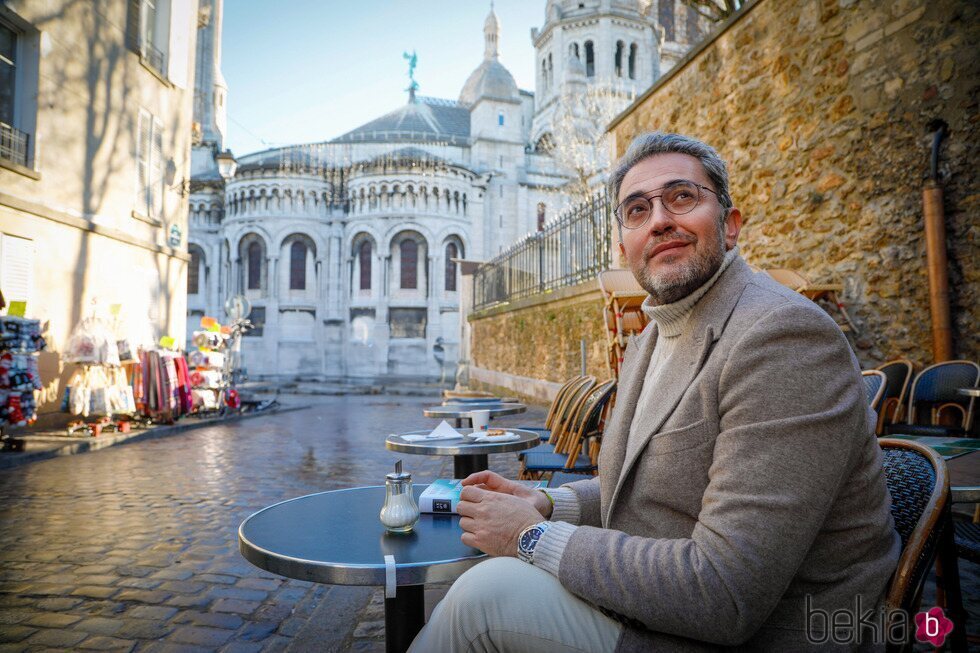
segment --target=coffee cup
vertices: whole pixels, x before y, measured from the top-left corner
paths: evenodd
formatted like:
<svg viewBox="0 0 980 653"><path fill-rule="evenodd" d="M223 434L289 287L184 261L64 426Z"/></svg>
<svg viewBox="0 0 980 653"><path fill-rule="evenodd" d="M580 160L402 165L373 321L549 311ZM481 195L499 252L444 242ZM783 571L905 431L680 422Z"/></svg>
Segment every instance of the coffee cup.
<svg viewBox="0 0 980 653"><path fill-rule="evenodd" d="M484 432L488 430L490 417L490 410L475 410L469 412L469 415L474 433L482 431Z"/></svg>

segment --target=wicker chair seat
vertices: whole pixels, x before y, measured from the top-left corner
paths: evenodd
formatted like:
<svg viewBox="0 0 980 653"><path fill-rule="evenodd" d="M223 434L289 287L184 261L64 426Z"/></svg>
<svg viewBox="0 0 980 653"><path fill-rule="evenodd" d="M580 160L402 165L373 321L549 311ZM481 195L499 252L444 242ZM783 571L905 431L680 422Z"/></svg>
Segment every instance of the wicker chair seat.
<svg viewBox="0 0 980 653"><path fill-rule="evenodd" d="M566 468L568 457L564 454L541 452L536 453L529 453L524 459L525 465L525 469L531 472L554 472L566 470L574 470L580 472L589 472L595 469L588 456L584 455L579 455L572 467Z"/></svg>

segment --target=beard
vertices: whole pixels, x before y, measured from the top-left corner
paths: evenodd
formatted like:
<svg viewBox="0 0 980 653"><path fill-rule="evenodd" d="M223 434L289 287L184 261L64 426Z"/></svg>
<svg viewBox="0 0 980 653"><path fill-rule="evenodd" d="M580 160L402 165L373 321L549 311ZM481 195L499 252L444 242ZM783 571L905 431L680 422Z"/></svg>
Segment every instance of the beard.
<svg viewBox="0 0 980 653"><path fill-rule="evenodd" d="M640 258L636 261L630 263L631 270L638 282L650 296L653 305L661 305L673 303L682 299L696 290L709 280L721 266L725 256L724 237L724 224L720 223L714 242L700 241L693 235L677 233L672 233L647 243ZM694 254L687 262L678 268L655 273L650 270L649 263L654 248L663 243L678 241L689 243L694 248Z"/></svg>

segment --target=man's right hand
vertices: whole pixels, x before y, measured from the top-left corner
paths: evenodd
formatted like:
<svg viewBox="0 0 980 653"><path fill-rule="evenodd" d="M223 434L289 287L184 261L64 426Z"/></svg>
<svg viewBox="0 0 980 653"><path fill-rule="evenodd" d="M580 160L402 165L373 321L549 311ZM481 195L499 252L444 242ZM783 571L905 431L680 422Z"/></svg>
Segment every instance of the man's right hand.
<svg viewBox="0 0 980 653"><path fill-rule="evenodd" d="M553 507L551 501L543 492L528 487L520 483L507 479L492 471L486 470L472 474L462 481L462 486L479 485L487 490L511 495L528 501L544 518L550 518Z"/></svg>

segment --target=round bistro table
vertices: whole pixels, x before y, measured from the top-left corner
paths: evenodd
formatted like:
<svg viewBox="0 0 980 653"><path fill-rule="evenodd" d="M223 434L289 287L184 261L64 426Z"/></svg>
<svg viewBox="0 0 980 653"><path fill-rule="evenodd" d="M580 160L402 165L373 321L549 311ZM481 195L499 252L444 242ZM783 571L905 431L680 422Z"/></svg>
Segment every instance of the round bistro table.
<svg viewBox="0 0 980 653"><path fill-rule="evenodd" d="M387 436L385 443L387 449L398 452L421 455L452 455L454 459L454 479L463 479L473 473L488 469L488 454L514 452L532 448L540 443L540 436L537 432L509 427L507 431L519 436L520 440L492 443L479 443L466 438L411 442L403 439L402 435L425 435L431 431L425 430ZM470 428L456 429L463 434L473 432Z"/></svg>
<svg viewBox="0 0 980 653"><path fill-rule="evenodd" d="M389 534L378 519L385 497L384 486L371 486L317 493L288 500L260 510L243 521L238 530L240 552L247 561L259 568L285 577L314 582L341 585L386 585L385 612L386 651L399 653L407 649L424 624L424 584L451 581L487 556L483 552L462 544L458 515L421 514L413 532L406 534ZM393 569L386 565L385 556L394 556L393 578L388 578ZM416 500L426 485L418 485L413 488Z"/></svg>
<svg viewBox="0 0 980 653"><path fill-rule="evenodd" d="M469 420L469 412L476 410L488 410L490 418L527 412L527 405L519 403L494 403L490 404L472 404L462 405L448 404L423 409L423 416L433 418L451 418L455 420L455 427L460 428L464 419Z"/></svg>

